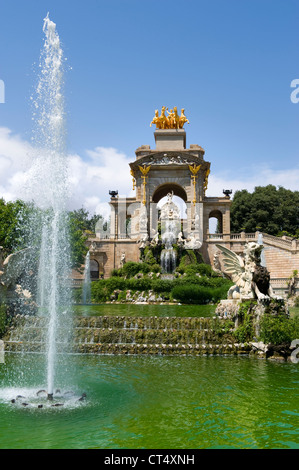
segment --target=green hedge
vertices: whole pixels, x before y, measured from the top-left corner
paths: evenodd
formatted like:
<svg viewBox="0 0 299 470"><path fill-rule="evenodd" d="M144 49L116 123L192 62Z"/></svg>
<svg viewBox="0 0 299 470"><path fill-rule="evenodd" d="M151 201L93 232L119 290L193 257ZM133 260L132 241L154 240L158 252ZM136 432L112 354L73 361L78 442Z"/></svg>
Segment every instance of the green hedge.
<svg viewBox="0 0 299 470"><path fill-rule="evenodd" d="M172 289L171 293L173 298L183 303L188 304L203 304L211 302L215 303L224 298L226 298L227 293L227 289L225 286L218 288L206 287L201 285L193 284L187 284L185 285L178 285Z"/></svg>
<svg viewBox="0 0 299 470"><path fill-rule="evenodd" d="M112 293L116 290L147 291L151 290L158 294L170 294L171 297L183 303L199 303L216 302L222 299L226 298L227 292L232 283L226 279L220 277L216 278L210 278L206 276L201 277L195 276L187 276L180 278L175 278L172 280L157 279L152 279L146 276L137 279L133 278L126 279L116 276L104 280L94 281L91 286L92 298L94 302L109 301Z"/></svg>
<svg viewBox="0 0 299 470"><path fill-rule="evenodd" d="M184 303L195 303L200 304L210 302L216 302L226 297L228 289L232 284L232 282L220 276L212 270L211 266L203 263L200 257L195 254L192 250L184 251L180 265L180 270L184 271L185 275L171 280L162 279L156 275L160 270L159 264L150 264L146 262L126 262L122 268L113 270L110 278L92 282L91 292L93 302L100 302L109 301L114 291L152 291L157 294L161 294L165 298L172 298ZM150 260L153 261L150 249L147 254ZM137 273L142 273L144 277L136 278ZM76 299L80 299L80 294L76 293ZM147 276L149 272L154 273L151 277Z"/></svg>
<svg viewBox="0 0 299 470"><path fill-rule="evenodd" d="M266 314L260 319L260 339L266 344L272 344L277 345L290 342L295 339L299 338L299 318L290 318L284 315L277 315L277 316Z"/></svg>

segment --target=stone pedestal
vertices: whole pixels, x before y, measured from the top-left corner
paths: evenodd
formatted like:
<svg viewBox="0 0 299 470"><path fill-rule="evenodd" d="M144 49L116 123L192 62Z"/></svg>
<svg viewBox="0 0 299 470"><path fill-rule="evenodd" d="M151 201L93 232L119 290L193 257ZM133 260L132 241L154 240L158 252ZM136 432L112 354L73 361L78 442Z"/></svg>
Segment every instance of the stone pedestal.
<svg viewBox="0 0 299 470"><path fill-rule="evenodd" d="M155 138L156 146L156 150L159 151L183 150L186 149L186 133L184 129L162 129L160 130L156 130L154 134Z"/></svg>

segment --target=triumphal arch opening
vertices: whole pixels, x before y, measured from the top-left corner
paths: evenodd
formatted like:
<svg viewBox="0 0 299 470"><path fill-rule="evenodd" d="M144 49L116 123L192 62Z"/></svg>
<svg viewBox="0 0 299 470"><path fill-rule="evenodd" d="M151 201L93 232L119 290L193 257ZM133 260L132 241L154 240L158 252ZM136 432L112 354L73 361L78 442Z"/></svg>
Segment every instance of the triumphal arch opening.
<svg viewBox="0 0 299 470"><path fill-rule="evenodd" d="M163 106L160 112L156 110L150 126L155 126L154 134L155 148L151 148L150 145L143 145L135 150L136 158L129 165L135 197L123 198L118 196L117 188L110 191L111 218L108 224L101 225L101 220L97 227L95 236L88 240L91 258L98 267L99 277L108 277L112 269L121 267L123 263L130 261L139 262L145 246L153 246L157 243L167 244L166 235L168 231L173 243L178 243L186 249L200 250L205 262L210 262L209 243L209 218L214 217L217 221L217 232L230 234L230 208L231 202L229 194L207 198L206 191L208 186L211 163L205 160L205 150L198 144L187 145L187 136L185 128L189 123L183 108L179 114L177 108L169 109ZM176 209L178 200L181 200L180 215Z"/></svg>

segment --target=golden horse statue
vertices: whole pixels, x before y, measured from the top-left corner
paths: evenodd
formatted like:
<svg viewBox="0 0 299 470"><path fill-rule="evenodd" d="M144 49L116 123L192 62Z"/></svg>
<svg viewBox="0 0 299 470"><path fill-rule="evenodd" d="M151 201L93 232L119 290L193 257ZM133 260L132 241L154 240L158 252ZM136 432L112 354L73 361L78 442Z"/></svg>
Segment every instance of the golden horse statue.
<svg viewBox="0 0 299 470"><path fill-rule="evenodd" d="M155 110L155 115L151 123L150 122L150 126L151 128L152 124L156 124L156 128L160 128L160 124L159 111L157 110Z"/></svg>
<svg viewBox="0 0 299 470"><path fill-rule="evenodd" d="M181 111L181 115L179 119L179 128L183 128L184 124L187 122L189 125L189 121L186 117L184 113L184 108L182 108Z"/></svg>
<svg viewBox="0 0 299 470"><path fill-rule="evenodd" d="M183 127L186 122L189 124L189 120L186 117L184 113L184 108L181 109L181 114L179 117L176 105L173 109L168 110L164 105L161 110L161 114L159 117L159 111L155 109L155 115L153 119L150 124L150 128L154 124L156 124L156 129L178 129ZM164 113L167 112L168 116Z"/></svg>

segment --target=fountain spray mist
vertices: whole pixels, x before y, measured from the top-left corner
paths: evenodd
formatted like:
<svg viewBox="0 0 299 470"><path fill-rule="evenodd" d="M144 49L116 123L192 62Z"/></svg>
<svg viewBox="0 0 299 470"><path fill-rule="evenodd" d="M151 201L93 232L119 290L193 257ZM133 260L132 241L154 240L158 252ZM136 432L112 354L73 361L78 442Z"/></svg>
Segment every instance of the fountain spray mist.
<svg viewBox="0 0 299 470"><path fill-rule="evenodd" d="M88 251L85 259L84 276L83 288L82 299L82 303L85 304L89 304L91 301L91 286L90 265L90 252Z"/></svg>
<svg viewBox="0 0 299 470"><path fill-rule="evenodd" d="M67 164L65 141L65 117L63 92L64 78L63 66L64 62L63 53L55 24L50 19L48 14L44 20L43 30L45 37L39 65L40 72L35 96L33 100L34 109L33 116L35 123L33 134L33 141L35 150L30 175L30 182L29 186L34 204L39 208L38 215L33 226L34 231L40 231L39 263L37 286L38 285L37 299L40 307L40 313L47 316L48 331L47 350L47 390L49 399L53 396L57 358L57 353L62 351L63 343L68 343L65 335L69 330L69 323L70 315L67 307L71 304L67 280L70 270L70 257L69 240L66 205L69 198Z"/></svg>

